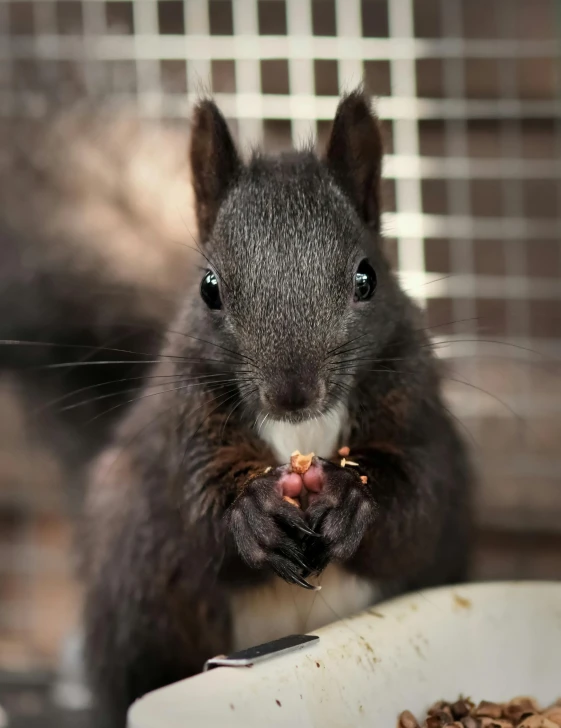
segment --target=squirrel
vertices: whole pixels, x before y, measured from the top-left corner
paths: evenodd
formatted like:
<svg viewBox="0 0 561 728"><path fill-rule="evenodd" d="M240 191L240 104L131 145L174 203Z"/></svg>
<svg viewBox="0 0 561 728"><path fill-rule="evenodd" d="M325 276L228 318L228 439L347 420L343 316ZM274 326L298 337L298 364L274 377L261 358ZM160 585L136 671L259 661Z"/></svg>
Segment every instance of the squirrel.
<svg viewBox="0 0 561 728"><path fill-rule="evenodd" d="M365 92L359 88L340 99L325 154L320 157L310 149L269 157L257 152L243 162L215 102L206 98L197 103L192 120L190 159L200 249L206 265L202 279L188 289L149 382L116 430L114 441L93 466L86 500L83 559L86 659L97 704L108 726L124 726L128 705L147 692L200 672L206 659L300 630L310 630L366 608L379 599L411 589L463 581L469 569L472 471L467 451L442 400L439 367L417 307L400 288L381 247L380 194L383 148L380 124ZM287 463L293 450L316 453L309 472L295 478ZM353 465L342 467L337 450L348 445ZM306 494L301 509L282 497ZM299 596L309 598L307 610L293 609Z"/></svg>

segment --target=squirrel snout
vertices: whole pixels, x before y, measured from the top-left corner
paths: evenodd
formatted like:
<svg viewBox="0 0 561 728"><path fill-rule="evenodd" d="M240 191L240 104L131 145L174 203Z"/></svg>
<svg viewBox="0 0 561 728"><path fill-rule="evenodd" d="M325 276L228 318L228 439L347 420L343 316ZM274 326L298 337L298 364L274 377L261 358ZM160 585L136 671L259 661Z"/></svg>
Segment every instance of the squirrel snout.
<svg viewBox="0 0 561 728"><path fill-rule="evenodd" d="M277 412L282 413L292 413L304 410L311 406L317 401L320 387L316 384L311 384L305 381L296 379L292 377L286 379L284 382L265 394L264 399L267 405Z"/></svg>

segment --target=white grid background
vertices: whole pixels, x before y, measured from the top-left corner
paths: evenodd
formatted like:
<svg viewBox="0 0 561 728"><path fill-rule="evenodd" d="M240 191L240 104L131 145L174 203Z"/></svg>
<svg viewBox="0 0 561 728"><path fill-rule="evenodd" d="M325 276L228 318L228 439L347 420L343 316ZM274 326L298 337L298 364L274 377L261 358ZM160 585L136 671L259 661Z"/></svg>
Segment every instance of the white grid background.
<svg viewBox="0 0 561 728"><path fill-rule="evenodd" d="M201 89L210 89L244 147L260 142L273 148L306 140L333 118L339 93L360 83L370 62L389 81L385 89L370 88L392 144L383 168L388 188L394 190L395 206L383 215L388 247L406 288L426 308L441 354L454 364L456 380L464 378L468 385L449 382L452 407L475 439L486 488L479 497L480 521L493 527L557 530L561 511L561 466L557 449L561 438L561 371L544 357L561 357L561 135L558 121L561 117L559 20L555 0L232 0L66 0L0 0L0 116L42 116L51 103L40 87L46 80L56 86L62 69L75 68L82 90L89 94L103 93L116 103L132 103L146 120L184 120ZM539 204L527 202L534 184L546 190L554 205L541 214ZM21 67L33 63L42 83L22 80ZM273 91L265 89L265 62L274 70ZM548 252L550 264L539 261L535 240ZM434 250L445 250L444 264L431 265ZM501 265L493 264L487 247L500 251ZM512 409L526 422L522 439ZM493 195L499 200L494 208L480 210ZM335 67L335 79L321 79ZM482 138L495 129L491 143ZM490 390L490 397L470 385Z"/></svg>

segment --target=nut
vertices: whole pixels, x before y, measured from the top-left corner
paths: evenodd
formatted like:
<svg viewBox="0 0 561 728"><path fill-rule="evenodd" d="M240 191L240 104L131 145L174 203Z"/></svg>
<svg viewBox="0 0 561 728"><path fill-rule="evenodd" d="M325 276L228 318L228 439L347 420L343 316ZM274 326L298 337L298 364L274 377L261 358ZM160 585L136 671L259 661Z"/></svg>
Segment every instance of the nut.
<svg viewBox="0 0 561 728"><path fill-rule="evenodd" d="M541 715L536 714L524 719L522 723L519 724L519 728L557 728L557 724L545 717Z"/></svg>
<svg viewBox="0 0 561 728"><path fill-rule="evenodd" d="M480 721L477 719L471 716L467 716L463 718L462 717L461 722L463 728L480 728Z"/></svg>
<svg viewBox="0 0 561 728"><path fill-rule="evenodd" d="M460 699L450 706L452 714L455 719L460 719L469 715L473 707L473 703L467 700Z"/></svg>
<svg viewBox="0 0 561 728"><path fill-rule="evenodd" d="M519 696L506 703L499 703L483 700L476 707L470 699L466 699L461 696L455 703L439 701L430 707L422 728L561 728L561 699L547 709L543 710L532 697ZM399 723L397 728L409 728L409 723ZM407 717L411 715L407 712L400 714ZM411 724L412 728L416 726L416 722Z"/></svg>
<svg viewBox="0 0 561 728"><path fill-rule="evenodd" d="M561 706L555 705L544 712L543 715L558 726L561 726Z"/></svg>
<svg viewBox="0 0 561 728"><path fill-rule="evenodd" d="M419 724L413 715L410 711L405 711L400 714L398 721L398 728L420 728Z"/></svg>
<svg viewBox="0 0 561 728"><path fill-rule="evenodd" d="M497 719L501 718L503 710L501 705L487 701L481 701L475 710L473 714L477 717L488 717L492 718Z"/></svg>
<svg viewBox="0 0 561 728"><path fill-rule="evenodd" d="M297 450L292 453L290 463L291 468L292 472L302 475L306 473L310 467L312 463L314 457L314 453L312 453L305 455L302 454Z"/></svg>
<svg viewBox="0 0 561 728"><path fill-rule="evenodd" d="M301 507L299 501L288 496L283 496L283 500L292 505L299 508Z"/></svg>

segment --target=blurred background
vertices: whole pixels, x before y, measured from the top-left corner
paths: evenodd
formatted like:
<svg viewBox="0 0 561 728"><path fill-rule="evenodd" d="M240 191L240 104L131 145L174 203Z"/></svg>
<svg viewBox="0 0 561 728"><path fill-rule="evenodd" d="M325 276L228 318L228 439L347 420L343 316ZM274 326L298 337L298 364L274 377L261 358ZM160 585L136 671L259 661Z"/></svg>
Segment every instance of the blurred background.
<svg viewBox="0 0 561 728"><path fill-rule="evenodd" d="M447 366L446 393L481 474L477 498L478 531L474 579L560 578L561 574L561 4L551 0L0 0L0 337L57 345L0 347L0 698L16 726L45 726L49 709L53 725L82 725L82 714L54 713L48 691L68 635L78 620L80 594L74 571L73 527L78 519L84 466L111 435L111 427L135 395L118 380L143 374L192 268L188 248L194 229L186 155L190 106L201 92L212 92L243 149L258 143L273 153L316 137L319 149L325 143L339 94L363 81L374 96L386 137L384 234L387 251L407 290L425 310L437 351ZM137 362L110 348L146 352Z"/></svg>

